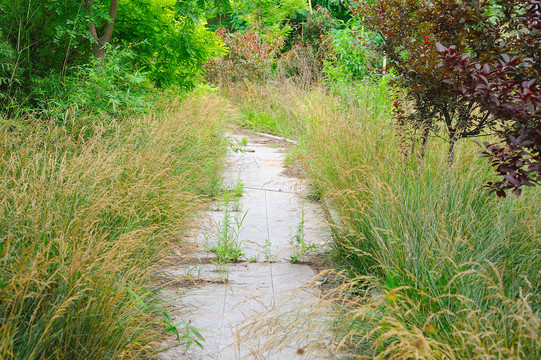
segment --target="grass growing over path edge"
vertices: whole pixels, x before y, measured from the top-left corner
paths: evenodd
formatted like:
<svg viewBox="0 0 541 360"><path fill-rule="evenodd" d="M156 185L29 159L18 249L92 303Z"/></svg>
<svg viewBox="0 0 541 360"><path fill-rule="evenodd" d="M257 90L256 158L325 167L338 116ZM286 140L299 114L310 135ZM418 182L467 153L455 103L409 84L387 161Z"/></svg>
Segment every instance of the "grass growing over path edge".
<svg viewBox="0 0 541 360"><path fill-rule="evenodd" d="M416 155L404 156L406 150L390 120L390 106L391 96L380 83L365 82L350 92L338 91L333 95L324 89L301 90L290 86L272 85L263 88L247 84L226 90L229 96L233 95L240 112L240 124L260 131L270 124L271 132L300 140L300 148L295 151L316 191L327 200L333 213L334 249L346 282L339 297L346 304L336 330L341 336L341 343L359 355L390 359L484 359L488 357L511 359L534 359L541 351L541 288L541 190L532 188L519 198L498 199L480 188L493 176L487 163L477 155L477 148L467 140L458 144L456 162L450 170L446 165L446 144L437 139L431 140L426 157L420 161Z"/></svg>
<svg viewBox="0 0 541 360"><path fill-rule="evenodd" d="M103 359L142 358L155 352L155 342L163 333L164 319L155 286L159 261L166 253L168 241L179 241L181 235L190 228L195 212L208 196L214 195L219 191L225 144L223 138L223 101L213 96L189 96L181 103L170 96L164 99L157 109L142 117L96 125L90 132L83 128L80 132L92 136L77 136L62 127L31 125L20 130L6 127L0 130L0 357L4 359Z"/></svg>

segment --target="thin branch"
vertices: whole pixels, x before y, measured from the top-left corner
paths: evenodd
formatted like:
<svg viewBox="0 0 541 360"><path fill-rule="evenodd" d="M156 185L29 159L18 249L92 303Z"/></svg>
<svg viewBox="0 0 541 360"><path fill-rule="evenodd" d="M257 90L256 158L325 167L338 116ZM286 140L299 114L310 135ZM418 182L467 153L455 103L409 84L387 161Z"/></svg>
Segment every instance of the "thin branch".
<svg viewBox="0 0 541 360"><path fill-rule="evenodd" d="M468 132L465 132L461 135L464 137L470 137L479 134L484 126L487 122L487 121L490 117L490 113L488 112L486 112L486 113L476 127L472 130Z"/></svg>

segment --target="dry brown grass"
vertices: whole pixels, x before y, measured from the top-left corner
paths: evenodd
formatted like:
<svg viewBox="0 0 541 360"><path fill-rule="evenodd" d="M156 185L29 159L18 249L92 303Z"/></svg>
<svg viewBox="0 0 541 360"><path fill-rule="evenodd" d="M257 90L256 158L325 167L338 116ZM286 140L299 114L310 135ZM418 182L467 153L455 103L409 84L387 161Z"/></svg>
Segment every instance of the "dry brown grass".
<svg viewBox="0 0 541 360"><path fill-rule="evenodd" d="M161 333L162 321L152 279L157 275L157 262L165 255L164 246L178 237L192 225L194 213L206 198L219 190L221 161L225 149L222 136L224 102L215 96L191 97L181 102L168 98L153 112L142 118L125 120L117 124L95 126L90 138L74 137L61 128L28 127L19 132L6 129L0 129L0 359L106 359L139 358L154 352L152 343Z"/></svg>

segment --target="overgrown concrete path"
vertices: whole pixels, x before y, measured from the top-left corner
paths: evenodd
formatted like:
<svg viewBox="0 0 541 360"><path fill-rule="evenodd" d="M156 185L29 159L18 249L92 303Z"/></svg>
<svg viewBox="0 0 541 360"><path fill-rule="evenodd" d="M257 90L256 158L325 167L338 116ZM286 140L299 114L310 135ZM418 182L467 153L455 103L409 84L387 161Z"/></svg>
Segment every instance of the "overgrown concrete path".
<svg viewBox="0 0 541 360"><path fill-rule="evenodd" d="M317 204L306 199L306 185L287 170L284 164L285 149L290 145L284 140L261 135L236 135L231 136L233 145L230 153L226 175L226 187L231 190L208 213L211 220L195 239L198 247L189 264L171 266L167 271L183 284L193 280L193 285L168 288L167 295L172 298L174 321L189 320L205 339L203 350L193 344L187 352L184 347L173 348L161 355L161 359L266 359L316 359L326 357L325 319L318 304L318 281L312 281L316 272L304 262L310 253L322 251L328 239L321 208ZM216 249L221 247L223 256L238 254L239 244L243 255L236 263L226 263L218 258Z"/></svg>

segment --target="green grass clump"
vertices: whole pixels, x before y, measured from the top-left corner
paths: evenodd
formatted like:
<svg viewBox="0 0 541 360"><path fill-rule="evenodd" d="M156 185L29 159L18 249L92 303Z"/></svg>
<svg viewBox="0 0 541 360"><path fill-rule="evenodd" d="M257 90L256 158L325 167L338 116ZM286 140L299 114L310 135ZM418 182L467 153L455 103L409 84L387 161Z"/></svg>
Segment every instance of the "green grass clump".
<svg viewBox="0 0 541 360"><path fill-rule="evenodd" d="M245 83L233 84L222 90L226 97L232 99L238 106L238 110L239 116L235 119L237 124L242 127L257 131L283 136L289 138L298 138L303 132L303 121L302 114L298 112L298 107L302 106L303 95L301 90L297 89L294 85L286 84L283 86L261 86L246 82Z"/></svg>
<svg viewBox="0 0 541 360"><path fill-rule="evenodd" d="M453 167L447 168L447 145L437 138L430 140L424 159L401 141L403 137L390 121L390 106L391 96L379 82L370 87L364 82L351 90L360 99L353 101L342 88L334 91L335 95L323 90L302 91L289 89L263 91L280 98L260 109L269 115L289 113L285 127L294 128L302 146L297 152L312 182L330 205L333 214L334 250L339 267L349 280L341 295L347 306L337 329L346 345L359 355L389 359L536 359L541 351L541 188L528 189L521 197L501 199L487 193L482 186L494 176L486 160L479 157L477 147L467 140L459 142ZM297 103L294 112L280 107ZM254 97L253 92L246 92L246 97ZM371 105L363 97L373 99ZM246 106L256 106L257 100Z"/></svg>
<svg viewBox="0 0 541 360"><path fill-rule="evenodd" d="M453 358L472 359L495 355L505 358L535 359L539 352L541 260L540 253L541 217L541 192L537 189L526 192L521 198L498 199L480 188L491 178L491 171L471 143L463 142L458 150L459 157L451 170L446 168L446 145L433 141L424 160L403 157L394 129L363 121L356 125L336 118L331 122L315 121L305 144L307 165L312 179L322 189L337 213L335 250L341 266L352 279L368 275L377 283L380 297L359 300L359 308L372 310L363 316L373 327L367 332L365 323L359 330L355 320L349 334L356 343L362 335L375 343L367 355L380 354L392 359L413 358L415 353L422 354L421 358ZM360 287L373 285L359 282Z"/></svg>
<svg viewBox="0 0 541 360"><path fill-rule="evenodd" d="M221 163L225 150L220 112L223 102L214 97L189 97L181 103L168 98L156 107L160 109L141 118L98 124L91 131L92 136L74 136L66 128L29 125L19 130L7 126L0 131L0 359L106 359L141 358L155 352L153 343L160 335L163 322L153 280L168 241L172 241L189 228L194 214L206 197L219 192Z"/></svg>

